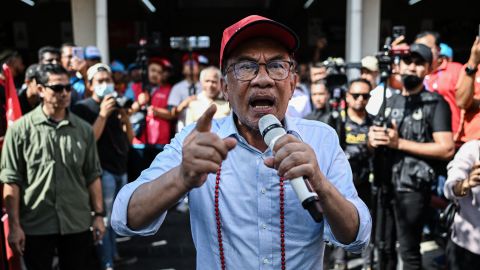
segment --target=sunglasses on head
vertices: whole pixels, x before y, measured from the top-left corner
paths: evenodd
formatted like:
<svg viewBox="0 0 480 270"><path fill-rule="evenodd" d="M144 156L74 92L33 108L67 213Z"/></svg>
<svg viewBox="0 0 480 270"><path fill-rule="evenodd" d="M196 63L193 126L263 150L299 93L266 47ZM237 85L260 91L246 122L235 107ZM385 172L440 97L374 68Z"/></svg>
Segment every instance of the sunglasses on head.
<svg viewBox="0 0 480 270"><path fill-rule="evenodd" d="M363 94L353 93L349 93L356 101L361 95L365 101L366 100L370 98L370 94L369 93Z"/></svg>
<svg viewBox="0 0 480 270"><path fill-rule="evenodd" d="M56 93L60 93L64 91L65 89L68 93L69 92L72 90L71 84L67 84L63 85L64 84L55 84L53 85L43 85L46 87L51 89Z"/></svg>

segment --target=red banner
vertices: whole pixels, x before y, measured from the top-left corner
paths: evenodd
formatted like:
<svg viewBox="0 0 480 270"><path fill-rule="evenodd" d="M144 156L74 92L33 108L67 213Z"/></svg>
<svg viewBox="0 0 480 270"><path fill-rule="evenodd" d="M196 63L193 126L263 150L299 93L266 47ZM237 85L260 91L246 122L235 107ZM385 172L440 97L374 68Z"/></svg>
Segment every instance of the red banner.
<svg viewBox="0 0 480 270"><path fill-rule="evenodd" d="M22 116L21 109L17 94L17 91L15 87L13 77L9 68L5 63L2 68L5 79L4 85L6 98L6 102L5 106L6 112L7 128L11 126L13 122ZM8 216L3 208L3 215L1 219L3 225L5 240L5 242L0 244L4 244L8 265L8 270L19 270L21 269L19 257L14 255L14 254L8 243L9 227L8 220ZM3 192L3 184L0 187ZM4 268L2 264L0 267Z"/></svg>
<svg viewBox="0 0 480 270"><path fill-rule="evenodd" d="M6 105L6 111L7 127L12 126L13 122L22 116L21 108L20 105L17 94L17 91L15 87L13 77L9 68L5 63L2 68L3 68L3 72L5 79L5 83Z"/></svg>

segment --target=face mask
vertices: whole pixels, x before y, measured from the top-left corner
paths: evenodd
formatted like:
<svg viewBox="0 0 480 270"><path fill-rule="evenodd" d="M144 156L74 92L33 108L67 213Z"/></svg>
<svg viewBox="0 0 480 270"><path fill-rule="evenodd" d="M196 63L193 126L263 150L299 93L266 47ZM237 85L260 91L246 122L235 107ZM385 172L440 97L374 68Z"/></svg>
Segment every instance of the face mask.
<svg viewBox="0 0 480 270"><path fill-rule="evenodd" d="M402 82L404 86L407 90L412 90L421 84L422 84L423 80L423 79L415 75L402 75Z"/></svg>
<svg viewBox="0 0 480 270"><path fill-rule="evenodd" d="M112 83L101 83L103 84L95 85L94 90L95 94L100 98L102 98L114 92L114 84Z"/></svg>

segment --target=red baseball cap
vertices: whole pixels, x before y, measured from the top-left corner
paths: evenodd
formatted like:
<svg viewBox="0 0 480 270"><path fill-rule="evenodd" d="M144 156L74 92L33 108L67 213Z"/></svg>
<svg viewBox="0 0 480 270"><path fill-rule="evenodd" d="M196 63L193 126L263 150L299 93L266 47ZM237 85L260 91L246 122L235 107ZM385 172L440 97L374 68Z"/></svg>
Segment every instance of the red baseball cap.
<svg viewBox="0 0 480 270"><path fill-rule="evenodd" d="M299 46L299 41L298 37L294 31L288 27L280 23L264 17L256 15L252 15L242 19L224 30L221 44L220 57L220 68L222 68L224 59L239 45L246 40L258 37L263 37L270 38L282 44L291 53L295 52Z"/></svg>
<svg viewBox="0 0 480 270"><path fill-rule="evenodd" d="M171 69L173 67L171 63L168 59L161 57L151 57L149 60L148 64L155 63L162 66L164 68Z"/></svg>
<svg viewBox="0 0 480 270"><path fill-rule="evenodd" d="M189 53L185 53L182 57L182 65L183 65L189 61L193 61L198 64L199 62L199 54L195 52L192 52L191 55Z"/></svg>

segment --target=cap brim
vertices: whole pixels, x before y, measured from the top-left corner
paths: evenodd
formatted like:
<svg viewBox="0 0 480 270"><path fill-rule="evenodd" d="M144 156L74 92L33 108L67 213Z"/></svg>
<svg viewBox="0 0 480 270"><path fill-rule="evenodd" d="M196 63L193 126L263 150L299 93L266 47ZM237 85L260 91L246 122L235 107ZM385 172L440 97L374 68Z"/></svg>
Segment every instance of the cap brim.
<svg viewBox="0 0 480 270"><path fill-rule="evenodd" d="M258 37L269 38L279 42L290 52L294 52L298 49L299 45L299 41L298 37L295 32L286 26L280 23L274 21L268 20L259 20L253 22L246 26L240 29L231 36L228 42L225 46L223 53L223 62L226 58L238 45L247 40Z"/></svg>
<svg viewBox="0 0 480 270"><path fill-rule="evenodd" d="M420 58L425 62L427 63L431 63L431 60L430 59L426 59L426 57L421 53L417 51L412 51L411 50L410 55L415 55Z"/></svg>

